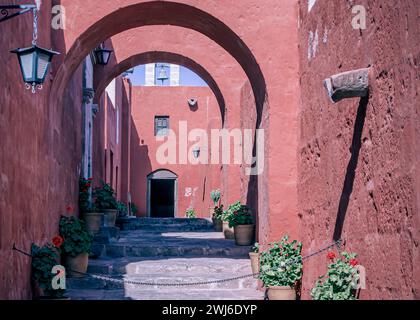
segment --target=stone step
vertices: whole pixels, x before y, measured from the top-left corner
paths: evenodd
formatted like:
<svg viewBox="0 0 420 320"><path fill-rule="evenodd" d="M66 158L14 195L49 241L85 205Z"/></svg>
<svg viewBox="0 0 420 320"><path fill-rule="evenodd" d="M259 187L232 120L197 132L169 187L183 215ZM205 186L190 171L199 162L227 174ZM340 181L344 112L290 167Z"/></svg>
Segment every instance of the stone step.
<svg viewBox="0 0 420 320"><path fill-rule="evenodd" d="M65 294L73 300L202 300L206 301L219 300L264 300L264 292L251 289L235 290L223 289L217 290L190 289L177 291L161 289L154 292L141 290L131 290L128 292L123 289L104 290L80 289L68 289Z"/></svg>
<svg viewBox="0 0 420 320"><path fill-rule="evenodd" d="M250 289L258 289L257 279L250 277L228 281L218 282L220 280L232 279L238 276L238 274L186 274L176 274L172 275L156 274L146 274L144 275L127 275L120 277L112 276L113 279L123 280L126 282L117 282L89 277L77 278L68 278L66 282L67 289L82 289L111 290L124 288L128 290L138 291L137 290L151 291L164 289L169 290L204 289L212 290L215 289L229 289L233 290ZM180 284L194 284L183 286Z"/></svg>
<svg viewBox="0 0 420 320"><path fill-rule="evenodd" d="M126 274L131 275L155 274L160 273L165 274L170 273L175 274L197 274L201 273L210 274L221 274L234 273L238 275L249 274L252 272L250 265L250 259L215 258L210 257L204 258L191 257L187 258L186 257L178 258L165 257L153 259L147 258L125 257L126 258L106 259L90 259L89 263L88 272L90 273L108 275L122 275Z"/></svg>
<svg viewBox="0 0 420 320"><path fill-rule="evenodd" d="M117 243L119 244L109 244L105 246L106 256L115 258L120 257L160 257L164 256L168 257L193 256L209 256L232 257L247 257L252 247L242 247L238 246L234 247L216 247L196 245L166 246L158 246L125 244Z"/></svg>
<svg viewBox="0 0 420 320"><path fill-rule="evenodd" d="M117 225L123 230L136 230L142 228L152 228L153 225L159 225L160 228L163 228L163 225L169 226L170 225L176 225L176 227L182 227L187 228L189 225L191 229L201 227L209 229L213 228L212 220L208 219L204 219L200 218L195 219L183 218L125 218L121 218L117 220Z"/></svg>
<svg viewBox="0 0 420 320"><path fill-rule="evenodd" d="M208 232L214 231L214 227L212 225L190 224L151 224L149 225L146 224L142 225L137 225L134 230L144 230L148 231L165 232L178 232L199 231L210 231Z"/></svg>
<svg viewBox="0 0 420 320"><path fill-rule="evenodd" d="M207 290L209 289L189 289L169 290L163 289L152 291L138 289L136 290L126 290L125 295L133 300L202 300L206 301L217 300L264 300L264 293L260 291L252 289L233 290L229 289ZM204 314L207 310L203 310Z"/></svg>

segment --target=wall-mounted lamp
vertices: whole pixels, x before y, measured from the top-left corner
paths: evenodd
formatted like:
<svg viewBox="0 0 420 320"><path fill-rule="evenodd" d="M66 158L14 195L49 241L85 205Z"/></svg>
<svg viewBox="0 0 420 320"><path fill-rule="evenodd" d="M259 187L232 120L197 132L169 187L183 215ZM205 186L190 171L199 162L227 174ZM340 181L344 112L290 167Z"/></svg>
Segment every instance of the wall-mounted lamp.
<svg viewBox="0 0 420 320"><path fill-rule="evenodd" d="M197 147L192 150L193 154L193 155L197 160L200 156L201 149L198 147Z"/></svg>
<svg viewBox="0 0 420 320"><path fill-rule="evenodd" d="M98 46L100 47L95 48L93 53L94 53L95 60L96 64L101 65L107 65L109 62L113 50L104 48L104 47L103 43Z"/></svg>
<svg viewBox="0 0 420 320"><path fill-rule="evenodd" d="M28 4L25 4L21 5L4 5L0 6L0 13L3 17L0 19L0 23L1 22L8 20L17 16L22 15L32 10L36 10L37 6L36 5ZM9 10L21 10L10 15L9 14Z"/></svg>
<svg viewBox="0 0 420 320"><path fill-rule="evenodd" d="M188 99L188 104L190 108L196 108L198 104L198 99L192 98L190 99Z"/></svg>
<svg viewBox="0 0 420 320"><path fill-rule="evenodd" d="M52 60L53 56L59 54L58 52L42 48L37 46L38 32L38 10L37 5L7 5L5 6L0 6L0 13L4 16L0 21L1 22L23 14L32 10L33 14L33 35L32 46L27 48L19 48L11 51L12 53L16 53L18 58L24 82L25 82L28 89L32 88L32 93L36 93L36 89L42 89L42 85L44 82L50 65ZM9 14L9 10L17 10L20 9L22 10L10 15Z"/></svg>

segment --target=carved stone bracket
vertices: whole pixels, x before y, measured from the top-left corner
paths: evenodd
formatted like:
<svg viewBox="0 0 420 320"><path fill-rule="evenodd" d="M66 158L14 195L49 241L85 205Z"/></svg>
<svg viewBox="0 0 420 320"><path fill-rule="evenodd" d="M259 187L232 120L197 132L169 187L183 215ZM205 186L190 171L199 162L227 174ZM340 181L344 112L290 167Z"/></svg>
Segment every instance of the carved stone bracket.
<svg viewBox="0 0 420 320"><path fill-rule="evenodd" d="M364 68L362 69L354 70L334 75L324 80L324 85L327 90L328 96L330 97L331 101L335 103L341 100L346 98L361 97L366 97L369 93L369 68Z"/></svg>
<svg viewBox="0 0 420 320"><path fill-rule="evenodd" d="M92 104L92 111L93 117L97 117L96 116L99 110L99 105L97 104Z"/></svg>
<svg viewBox="0 0 420 320"><path fill-rule="evenodd" d="M84 88L83 91L83 103L87 104L91 103L94 97L95 93L95 91L91 88Z"/></svg>

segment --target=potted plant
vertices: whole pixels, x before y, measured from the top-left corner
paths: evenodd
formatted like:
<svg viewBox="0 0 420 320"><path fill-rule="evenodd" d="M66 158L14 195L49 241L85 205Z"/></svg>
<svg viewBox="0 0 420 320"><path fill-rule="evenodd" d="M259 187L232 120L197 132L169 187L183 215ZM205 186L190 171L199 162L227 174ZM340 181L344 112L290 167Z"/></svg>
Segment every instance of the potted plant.
<svg viewBox="0 0 420 320"><path fill-rule="evenodd" d="M241 205L239 201L234 204L230 205L227 210L223 211L222 219L223 221L223 232L226 239L234 239L234 228L229 226L229 220L231 215L236 211L240 209Z"/></svg>
<svg viewBox="0 0 420 320"><path fill-rule="evenodd" d="M326 275L321 276L317 281L314 288L311 291L311 295L314 300L356 300L357 285L359 280L359 276L357 269L358 262L356 259L357 254L353 253L342 252L339 258L337 258L334 252L329 252L326 257L332 262L328 265L328 269Z"/></svg>
<svg viewBox="0 0 420 320"><path fill-rule="evenodd" d="M248 246L252 244L254 236L254 232L255 226L253 222L252 212L246 205L242 205L239 201L238 203L234 205L234 209L230 209L231 213L228 217L229 227L234 229L234 236L236 244L242 246Z"/></svg>
<svg viewBox="0 0 420 320"><path fill-rule="evenodd" d="M86 223L86 226L89 231L94 234L99 232L101 224L103 217L103 213L99 213L95 205L91 200L91 188L92 178L86 179L80 177L79 184L79 209L83 218Z"/></svg>
<svg viewBox="0 0 420 320"><path fill-rule="evenodd" d="M115 192L112 187L108 184L102 181L101 183L101 187L95 189L94 194L96 207L102 212L104 213L104 226L110 227L114 227L116 220L118 212L117 207L117 201L115 198Z"/></svg>
<svg viewBox="0 0 420 320"><path fill-rule="evenodd" d="M87 230L85 222L73 216L69 217L62 216L59 223L60 235L64 240L61 248L64 258L65 266L70 276L77 277L82 277L87 270L89 253L91 248L93 237Z"/></svg>
<svg viewBox="0 0 420 320"><path fill-rule="evenodd" d="M258 242L256 242L253 247L251 252L249 254L251 261L251 266L254 277L254 278L258 278L259 270L259 266L260 246Z"/></svg>
<svg viewBox="0 0 420 320"><path fill-rule="evenodd" d="M262 280L264 287L268 288L268 296L269 300L296 300L297 295L296 290L301 280L303 267L301 254L302 244L296 240L289 242L288 236L284 236L280 242L270 244L270 248L266 251L262 252L260 256L260 273L259 278Z"/></svg>
<svg viewBox="0 0 420 320"><path fill-rule="evenodd" d="M214 210L219 204L221 196L221 193L219 189L211 191L210 196L214 206L210 207L210 216L213 216Z"/></svg>
<svg viewBox="0 0 420 320"><path fill-rule="evenodd" d="M54 245L49 243L41 247L34 244L31 247L31 254L32 258L31 265L31 279L35 289L34 297L37 299L46 300L69 300L69 298L64 297L65 289L54 289L52 286L54 275L52 272L54 266L60 265L60 247L63 241L61 237L57 236L53 240Z"/></svg>
<svg viewBox="0 0 420 320"><path fill-rule="evenodd" d="M214 209L212 219L215 231L218 232L222 232L223 230L223 214L224 210L223 209L223 205L219 205L221 206L216 206Z"/></svg>
<svg viewBox="0 0 420 320"><path fill-rule="evenodd" d="M194 209L191 208L187 210L186 213L186 217L192 219L196 218L197 216L197 215Z"/></svg>

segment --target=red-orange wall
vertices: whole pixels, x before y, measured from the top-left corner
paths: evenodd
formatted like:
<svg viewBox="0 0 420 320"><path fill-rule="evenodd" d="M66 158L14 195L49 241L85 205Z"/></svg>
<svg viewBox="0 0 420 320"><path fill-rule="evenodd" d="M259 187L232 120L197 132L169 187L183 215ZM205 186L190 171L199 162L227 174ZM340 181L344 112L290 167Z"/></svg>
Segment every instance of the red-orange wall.
<svg viewBox="0 0 420 320"><path fill-rule="evenodd" d="M336 230L342 230L340 236L346 240L346 245L341 249L358 253L360 262L366 269L366 290L361 290L361 299L420 299L419 201L420 189L419 165L420 161L419 83L419 36L418 1L370 1L364 0L357 3L366 7L367 30L356 30L352 28L352 7L344 1L337 1L332 11L330 2L318 1L308 14L306 2L301 2L300 56L302 93L301 100L300 145L298 155L299 173L298 186L300 226L300 238L303 242L305 255L330 243ZM359 98L347 99L332 105L323 86L323 79L337 73L371 66L370 91L369 103L362 105ZM307 261L304 266L303 289L305 298L309 298L309 292L319 276L325 272L328 263L324 253ZM315 41L309 41L311 32Z"/></svg>
<svg viewBox="0 0 420 320"><path fill-rule="evenodd" d="M159 169L170 170L178 175L178 217L184 217L187 209L192 207L200 217L209 217L210 197L211 189L220 188L220 175L221 165L187 164L173 164L163 165L159 164L156 158L156 153L159 147L163 142L157 142L154 135L154 116L170 116L170 128L178 135L178 121L187 121L188 131L197 128L208 130L209 126L213 128L221 128L220 110L215 98L210 89L206 87L133 87L132 100L131 157L131 190L133 202L139 207L139 216L147 216L147 175ZM198 98L198 109L194 111L190 110L187 102L188 98ZM187 187L194 191L191 196L185 196Z"/></svg>

